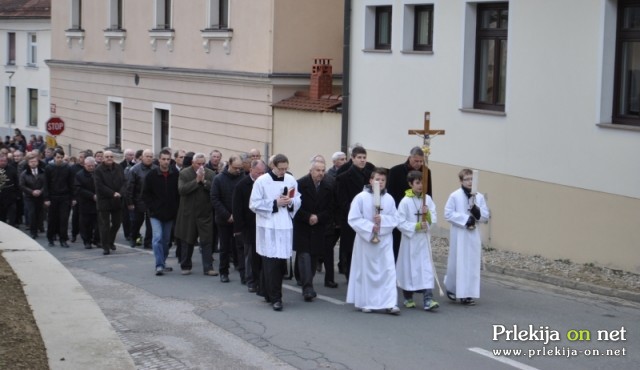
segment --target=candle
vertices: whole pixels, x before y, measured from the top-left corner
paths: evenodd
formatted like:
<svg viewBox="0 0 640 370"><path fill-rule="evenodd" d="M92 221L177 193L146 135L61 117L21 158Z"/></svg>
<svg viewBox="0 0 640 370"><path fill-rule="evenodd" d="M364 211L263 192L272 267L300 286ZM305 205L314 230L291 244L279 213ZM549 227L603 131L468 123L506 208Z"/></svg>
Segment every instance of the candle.
<svg viewBox="0 0 640 370"><path fill-rule="evenodd" d="M479 175L479 171L477 170L472 170L473 176L471 192L471 194L477 194L478 190Z"/></svg>
<svg viewBox="0 0 640 370"><path fill-rule="evenodd" d="M378 181L374 181L372 186L373 190L373 194L374 204L376 207L380 207L381 203L380 188L380 182Z"/></svg>

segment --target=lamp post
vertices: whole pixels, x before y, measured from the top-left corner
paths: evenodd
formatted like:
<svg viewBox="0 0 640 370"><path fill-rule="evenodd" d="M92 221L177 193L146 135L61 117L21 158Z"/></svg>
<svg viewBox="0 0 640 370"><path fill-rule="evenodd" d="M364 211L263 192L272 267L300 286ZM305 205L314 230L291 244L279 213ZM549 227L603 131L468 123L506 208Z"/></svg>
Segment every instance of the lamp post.
<svg viewBox="0 0 640 370"><path fill-rule="evenodd" d="M12 78L15 73L14 71L6 71L5 73L9 74L9 79L8 100L8 123L9 133L10 137L12 134L11 130L12 118L13 108L12 103L13 105L12 98Z"/></svg>

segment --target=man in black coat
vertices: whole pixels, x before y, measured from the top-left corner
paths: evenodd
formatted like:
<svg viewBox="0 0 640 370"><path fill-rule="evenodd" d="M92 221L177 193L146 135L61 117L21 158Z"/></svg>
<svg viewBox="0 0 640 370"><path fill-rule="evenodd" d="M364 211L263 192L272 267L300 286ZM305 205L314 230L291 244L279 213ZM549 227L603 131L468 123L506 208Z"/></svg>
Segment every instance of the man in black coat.
<svg viewBox="0 0 640 370"><path fill-rule="evenodd" d="M316 263L319 257L323 255L326 248L326 243L325 239L328 227L332 226L335 209L333 182L325 178L326 164L322 161L314 161L311 165L309 174L297 180L298 190L301 196L301 205L294 217L293 229L293 247L296 252L296 261L300 275L300 280L302 284L302 293L305 301L312 301L317 295L313 287L313 278L316 271Z"/></svg>
<svg viewBox="0 0 640 370"><path fill-rule="evenodd" d="M17 204L20 192L19 185L19 180L16 168L13 166L9 165L7 154L0 153L0 222L5 222L12 226L16 226L16 216Z"/></svg>
<svg viewBox="0 0 640 370"><path fill-rule="evenodd" d="M161 150L158 160L158 167L150 172L146 175L142 191L142 198L146 206L150 217L152 228L152 244L155 260L155 275L159 276L166 272L172 271L172 268L166 266L166 260L170 249L171 233L177 214L180 196L178 190L179 174L175 167L171 165L171 152L168 150Z"/></svg>
<svg viewBox="0 0 640 370"><path fill-rule="evenodd" d="M95 190L95 185L93 176L96 166L96 162L94 158L90 156L83 159L84 167L75 174L75 196L78 203L79 219L79 225L80 233L85 249L92 249L92 244L97 244L99 239L97 223L97 210L96 206L97 198Z"/></svg>
<svg viewBox="0 0 640 370"><path fill-rule="evenodd" d="M79 204L76 198L76 201L72 208L72 223L71 238L71 242L75 242L80 231L80 220L79 222L80 215ZM71 166L71 168L74 184L75 182L75 177L77 173L83 170L84 166L84 160L86 157L86 151L80 151L78 155L77 162ZM75 188L74 193L75 195Z"/></svg>
<svg viewBox="0 0 640 370"><path fill-rule="evenodd" d="M124 158L119 164L122 168L126 175L129 170L132 167L136 164L135 157L135 150L128 148L123 153ZM130 233L131 235L131 219L128 207L122 207L123 211L122 220L122 225L125 237L127 241L131 240Z"/></svg>
<svg viewBox="0 0 640 370"><path fill-rule="evenodd" d="M122 218L122 201L123 195L126 190L126 183L122 167L114 162L114 156L112 151L105 151L103 156L104 160L96 169L94 173L94 179L97 197L98 222L100 233L100 237L104 255L110 254L110 250L115 250L116 248L114 244L115 238L120 226Z"/></svg>
<svg viewBox="0 0 640 370"><path fill-rule="evenodd" d="M42 216L42 211L47 190L46 187L46 177L44 171L38 167L40 163L38 156L31 152L26 158L27 165L25 170L21 174L19 178L20 187L24 196L25 208L29 217L30 236L35 240L38 236L38 232Z"/></svg>
<svg viewBox="0 0 640 370"><path fill-rule="evenodd" d="M217 226L220 245L220 256L219 269L221 282L225 283L229 281L229 268L231 255L233 252L233 248L243 248L243 244L236 244L234 237L234 220L232 212L232 198L234 189L237 184L244 176L244 169L241 159L234 155L229 157L228 166L219 174L214 179L210 192L211 203L214 209L214 220ZM238 258L237 263L237 269L240 273L241 283L246 284L245 273L244 258ZM236 255L244 256L243 250L238 250Z"/></svg>
<svg viewBox="0 0 640 370"><path fill-rule="evenodd" d="M410 150L410 154L406 162L396 165L390 169L387 184L387 192L395 199L396 209L405 195L405 193L410 187L407 180L407 176L410 171L418 171L422 172L424 163L424 153L420 146L416 146ZM397 260L401 238L401 232L397 229L393 229L393 245L394 259ZM431 171L428 169L428 179L427 194L432 197L432 190Z"/></svg>
<svg viewBox="0 0 640 370"><path fill-rule="evenodd" d="M251 168L248 176L243 177L237 184L234 190L232 203L233 225L234 236L237 242L243 244L244 255L245 277L247 285L248 291L252 293L257 292L260 277L261 267L261 259L256 250L256 216L254 212L249 209L250 198L255 180L266 172L267 165L261 160L253 160L251 164Z"/></svg>
<svg viewBox="0 0 640 370"><path fill-rule="evenodd" d="M347 221L350 206L354 197L362 191L365 185L369 184L369 180L373 165L368 166L366 149L358 146L352 149L351 158L352 165L344 172L339 174L336 179L337 204L338 210L337 212L338 222L341 228L340 247L340 255L339 268L345 275L348 280L349 275L353 245L355 238L355 232L349 225Z"/></svg>
<svg viewBox="0 0 640 370"><path fill-rule="evenodd" d="M45 203L48 208L48 220L47 235L49 247L53 247L55 238L57 236L61 247L68 248L68 225L70 212L73 200L74 176L70 166L64 162L64 151L61 149L55 149L53 160L45 169L48 192L44 199Z"/></svg>
<svg viewBox="0 0 640 370"><path fill-rule="evenodd" d="M157 167L153 162L153 152L149 149L145 149L142 154L140 162L131 167L125 175L127 182L125 199L125 203L131 215L133 215L130 226L130 246L134 248L141 237L140 230L144 222L145 225L144 249L152 249L152 236L150 219L147 213L146 206L142 199L141 194L146 175Z"/></svg>

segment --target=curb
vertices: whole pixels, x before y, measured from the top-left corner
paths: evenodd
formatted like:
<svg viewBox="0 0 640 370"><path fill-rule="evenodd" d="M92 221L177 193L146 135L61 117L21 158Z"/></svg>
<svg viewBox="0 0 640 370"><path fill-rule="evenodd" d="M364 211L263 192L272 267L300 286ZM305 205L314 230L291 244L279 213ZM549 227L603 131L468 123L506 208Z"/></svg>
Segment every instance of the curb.
<svg viewBox="0 0 640 370"><path fill-rule="evenodd" d="M600 286L588 283L576 281L556 276L531 271L489 264L484 264L484 270L492 273L525 279L548 284L559 287L571 289L624 300L640 303L640 293ZM435 263L439 264L446 269L447 259L442 257L435 259Z"/></svg>
<svg viewBox="0 0 640 370"><path fill-rule="evenodd" d="M50 369L136 369L133 360L110 323L93 299L67 269L45 249L21 231L0 221L0 251L22 283L25 294L31 308L45 346Z"/></svg>

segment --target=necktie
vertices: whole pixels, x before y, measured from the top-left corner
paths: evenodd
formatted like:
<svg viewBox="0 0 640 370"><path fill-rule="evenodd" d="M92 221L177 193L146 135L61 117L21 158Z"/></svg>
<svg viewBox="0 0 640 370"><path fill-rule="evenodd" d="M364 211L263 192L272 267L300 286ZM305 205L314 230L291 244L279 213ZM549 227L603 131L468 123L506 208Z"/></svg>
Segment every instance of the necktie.
<svg viewBox="0 0 640 370"><path fill-rule="evenodd" d="M37 169L33 169L32 172L34 176L37 176Z"/></svg>

